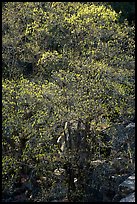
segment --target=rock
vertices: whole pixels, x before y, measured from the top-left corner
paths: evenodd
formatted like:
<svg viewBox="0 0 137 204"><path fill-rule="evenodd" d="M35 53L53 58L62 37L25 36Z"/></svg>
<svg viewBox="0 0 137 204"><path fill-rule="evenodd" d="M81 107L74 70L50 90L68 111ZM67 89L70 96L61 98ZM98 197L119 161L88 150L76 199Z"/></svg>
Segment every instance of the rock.
<svg viewBox="0 0 137 204"><path fill-rule="evenodd" d="M120 189L124 189L128 191L131 191L129 190L134 191L135 189L135 174L131 175L133 176L130 176L123 182L119 185Z"/></svg>
<svg viewBox="0 0 137 204"><path fill-rule="evenodd" d="M126 126L123 124L117 124L105 130L104 130L103 134L109 135L108 136L109 139L110 137L110 141L108 142L106 141L107 146L111 146L111 156L115 155L115 159L117 157L122 154L121 153L126 155L128 160L130 160L131 163L134 163L135 161L135 128L132 122Z"/></svg>
<svg viewBox="0 0 137 204"><path fill-rule="evenodd" d="M133 193L124 198L119 201L121 202L135 202L135 193Z"/></svg>
<svg viewBox="0 0 137 204"><path fill-rule="evenodd" d="M126 178L130 179L130 185L133 186L133 184L131 184L131 179L132 181L133 177L128 177L133 174L134 169L132 164L128 163L127 164L127 159L121 158L114 158L109 162L106 160L100 160L92 161L91 164L90 163L92 171L88 178L86 190L87 198L85 198L85 202L89 202L91 200L95 202L112 202L114 196L116 201L120 201L123 197L127 195L128 194L119 194L120 190L120 188L126 188L123 186L127 185L127 181L125 185ZM128 191L128 193L133 193L133 188L132 191ZM128 183L129 185L129 181L128 179Z"/></svg>
<svg viewBox="0 0 137 204"><path fill-rule="evenodd" d="M130 176L121 183L120 183L116 194L113 199L113 202L118 202L116 201L125 202L130 202L130 201L126 201L124 200L128 200L132 199L133 200L133 196L132 194L134 193L135 189L135 174L131 175L133 176ZM135 201L132 201L133 202Z"/></svg>
<svg viewBox="0 0 137 204"><path fill-rule="evenodd" d="M104 157L99 157L99 159L94 161L90 161L90 173L83 170L85 177L85 194L83 198L84 203L85 202L124 202L123 199L134 200L133 194L135 190L135 176L133 173L135 170L135 165L133 159L135 156L134 151L135 153L135 125L131 123L126 125L120 124L114 125L114 126L104 130L101 133L99 138L102 142L101 144L105 143L107 147L111 148L111 154L110 152ZM53 200L55 199L60 200L67 195L67 190L66 186L62 185L64 183L60 183L60 185L55 185L51 192L54 196ZM79 152L80 157L79 161L81 165L85 162L85 158L87 159L89 155L84 155L84 151ZM63 171L54 171L55 175L59 176L63 175ZM79 184L80 181L75 177L75 184ZM133 161L131 163L130 157ZM65 191L63 191L65 187Z"/></svg>
<svg viewBox="0 0 137 204"><path fill-rule="evenodd" d="M92 168L93 169L91 175L90 174L90 179L88 178L86 190L87 197L85 201L86 202L90 201L91 200L95 202L101 202L103 199L103 203L105 201L111 201L111 198L107 198L108 194L111 196L109 197L113 196L114 192L113 191L113 187L114 186L110 187L111 182L110 180L110 176L112 172L111 166L104 160L105 161L96 160L98 161L93 161L91 162Z"/></svg>
<svg viewBox="0 0 137 204"><path fill-rule="evenodd" d="M134 142L135 134L135 128L132 128L134 127L131 124L126 126L126 127L122 124L117 124L119 125L114 125L114 126L109 128L105 131L107 135L108 134L111 137L112 141L112 148L117 150L119 146L120 148L121 144L125 142L127 138L131 138L131 142ZM131 128L130 128L131 126L133 127Z"/></svg>
<svg viewBox="0 0 137 204"><path fill-rule="evenodd" d="M125 127L128 128L135 128L135 123L130 123Z"/></svg>
<svg viewBox="0 0 137 204"><path fill-rule="evenodd" d="M125 127L125 124L116 124L100 131L98 133L99 138L98 141L100 148L100 158L104 158L105 159L112 155L112 158L114 154L116 154L115 158L119 156L118 154L121 152L125 152L128 156L130 160L131 163L135 161L135 153L134 155L135 149L135 123L131 122L132 123L128 123Z"/></svg>

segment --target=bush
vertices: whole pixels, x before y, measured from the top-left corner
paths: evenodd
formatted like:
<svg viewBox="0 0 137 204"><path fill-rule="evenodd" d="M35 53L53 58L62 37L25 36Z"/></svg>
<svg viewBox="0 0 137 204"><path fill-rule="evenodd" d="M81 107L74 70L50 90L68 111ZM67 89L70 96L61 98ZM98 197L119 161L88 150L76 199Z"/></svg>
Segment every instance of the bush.
<svg viewBox="0 0 137 204"><path fill-rule="evenodd" d="M45 200L49 199L51 189L55 182L54 171L58 166L65 168L66 174L66 184L69 190L68 193L70 200L81 199L81 191L84 192L87 167L91 160L99 159L99 151L98 147L100 141L99 134L102 129L113 125L131 117L134 113L134 26L129 26L126 20L123 24L119 24L119 14L110 8L103 5L77 2L7 2L3 7L3 56L2 106L2 120L3 136L2 143L3 153L2 157L3 167L3 193L9 189L13 192L17 183L22 185L22 178L25 173L28 176L27 185L30 192L27 199L37 200L37 196L34 191L37 185L43 194ZM76 189L73 181L75 176L78 176L78 187ZM41 176L46 178L46 184L36 182L40 180ZM59 137L63 139L63 143L58 144ZM44 193L42 185L46 185Z"/></svg>

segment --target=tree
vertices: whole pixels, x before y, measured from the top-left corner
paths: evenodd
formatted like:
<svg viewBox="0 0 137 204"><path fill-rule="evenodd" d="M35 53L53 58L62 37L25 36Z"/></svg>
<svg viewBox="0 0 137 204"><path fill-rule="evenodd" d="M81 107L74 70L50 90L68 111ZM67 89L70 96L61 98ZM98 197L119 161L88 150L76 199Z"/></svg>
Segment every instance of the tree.
<svg viewBox="0 0 137 204"><path fill-rule="evenodd" d="M131 117L134 113L134 25L129 26L127 22L119 23L119 18L120 14L116 13L111 7L94 3L68 2L8 2L3 7L3 73L2 102L3 106L2 110L3 118L2 124L3 128L3 192L10 188L14 190L16 182L21 183L21 175L26 174L29 176L28 182L35 187L28 187L33 200L37 199L37 196L33 190L36 186L37 181L43 175L47 180L45 190L46 191L42 192L44 183L38 186L43 196L45 193L46 200L50 195L50 190L56 179L53 172L59 165L66 170L66 184L69 190L68 196L71 201L83 199L83 195L86 183L85 181L91 159L94 160L100 157L100 148L103 144L100 134L101 130ZM57 142L59 137L64 137L66 147L60 148ZM76 189L74 182L75 175L78 179L78 184Z"/></svg>

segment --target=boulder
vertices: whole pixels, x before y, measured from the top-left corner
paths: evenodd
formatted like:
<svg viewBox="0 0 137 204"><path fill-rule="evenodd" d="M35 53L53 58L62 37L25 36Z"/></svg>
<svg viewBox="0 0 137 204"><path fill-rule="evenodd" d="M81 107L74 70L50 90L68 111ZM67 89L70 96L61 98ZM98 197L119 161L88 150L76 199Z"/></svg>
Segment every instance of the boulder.
<svg viewBox="0 0 137 204"><path fill-rule="evenodd" d="M107 151L111 149L111 153L106 154L105 157L101 157L97 160L91 161L90 156L85 154L82 150L79 150L79 162L81 165L86 163L88 157L90 161L90 170L86 171L83 167L84 174L86 178L85 181L86 184L83 198L83 202L124 202L123 199L130 199L134 200L132 193L133 194L135 190L134 183L134 175L132 175L135 170L135 129L135 124L118 124L103 130L103 131L99 138L102 142L101 144L105 143L109 149L104 149ZM67 195L67 190L66 186L62 185L64 183L60 183L60 187L58 186L54 186L54 189L51 194L55 194L54 199L60 200ZM57 176L61 176L61 174L64 174L62 169L60 168L53 173ZM76 181L76 187L79 183L79 180ZM65 192L62 191L66 188Z"/></svg>
<svg viewBox="0 0 137 204"><path fill-rule="evenodd" d="M117 192L113 199L114 202L120 201L121 202L135 202L133 201L125 201L128 200L134 200L135 198L134 199L135 184L135 174L131 175L133 176L130 176L124 180L124 181L120 183L118 187Z"/></svg>
<svg viewBox="0 0 137 204"><path fill-rule="evenodd" d="M104 161L97 160L91 162L92 168L92 173L90 173L90 178L88 178L86 190L87 197L85 202L90 202L91 200L95 202L110 202L112 198L113 197L115 192L113 190L113 184L110 177L114 170L110 167L112 166L104 160ZM109 197L108 195L109 193ZM88 198L88 201L87 200Z"/></svg>
<svg viewBox="0 0 137 204"><path fill-rule="evenodd" d="M85 202L90 202L91 200L95 202L112 202L113 198L115 197L116 201L120 201L121 198L122 200L122 195L119 195L115 196L117 193L118 192L120 191L120 186L122 189L123 182L133 173L134 169L133 164L127 163L127 159L121 158L115 158L108 162L107 160L101 160L91 161L92 170L90 170L90 173L87 182L86 193L85 198ZM133 190L132 191L128 191L129 193L133 192ZM123 194L126 195L128 194Z"/></svg>
<svg viewBox="0 0 137 204"><path fill-rule="evenodd" d="M134 126L130 124L128 124L125 128L125 125L121 124L117 124L105 130L105 132L112 140L112 145L113 149L116 149L116 151L118 147L127 140L128 137L130 142L134 142L135 140L134 141L135 135L135 126Z"/></svg>
<svg viewBox="0 0 137 204"><path fill-rule="evenodd" d="M131 194L124 198L119 201L121 202L135 202L135 192Z"/></svg>
<svg viewBox="0 0 137 204"><path fill-rule="evenodd" d="M133 176L129 176L125 181L124 179L124 183L123 181L119 186L120 189L123 190L127 193L131 192L129 191L134 191L135 189L135 174L131 175Z"/></svg>
<svg viewBox="0 0 137 204"><path fill-rule="evenodd" d="M135 128L135 123L131 122L133 123L129 123L126 127L127 128Z"/></svg>
<svg viewBox="0 0 137 204"><path fill-rule="evenodd" d="M122 155L124 151L126 156L127 154L128 158L126 159L129 159L131 163L134 163L135 161L135 125L132 124L134 123L130 123L125 126L124 124L118 124L108 128L109 129L104 130L103 134L106 135L104 134L108 135L109 141L108 143L107 141L105 142L107 146L107 142L109 147L111 143L111 152L112 158L115 154L115 158L119 157L120 154L118 153L122 153Z"/></svg>

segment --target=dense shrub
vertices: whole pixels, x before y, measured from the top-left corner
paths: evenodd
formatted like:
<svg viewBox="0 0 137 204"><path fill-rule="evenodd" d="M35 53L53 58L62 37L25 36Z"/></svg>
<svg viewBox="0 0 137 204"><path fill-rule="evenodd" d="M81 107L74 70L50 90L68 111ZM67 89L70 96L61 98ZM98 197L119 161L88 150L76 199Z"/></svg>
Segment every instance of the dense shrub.
<svg viewBox="0 0 137 204"><path fill-rule="evenodd" d="M3 155L2 153L3 171L2 170L3 193L9 189L13 192L16 185L22 182L21 179L25 173L28 177L27 185L31 195L35 201L36 195L33 190L41 176L46 177L47 181L44 189L45 201L50 195L50 190L55 181L53 172L59 166L66 168L66 184L69 190L69 198L73 200L81 198L80 188L84 193L85 169L90 161L99 158L99 133L103 127L108 127L132 117L134 113L134 49L135 45L134 40L134 26L129 26L127 22L119 23L119 15L110 7L94 3L68 2L9 2L3 5L2 22L2 38L3 42L2 49L3 70L2 91L2 128L3 132L2 143ZM57 142L59 137L64 137L68 136L67 142L68 148L60 147ZM75 175L79 175L77 191L73 185L73 180ZM42 184L37 184L42 191ZM81 156L86 154L86 159ZM72 184L68 181L72 179ZM73 197L72 189L75 195Z"/></svg>

